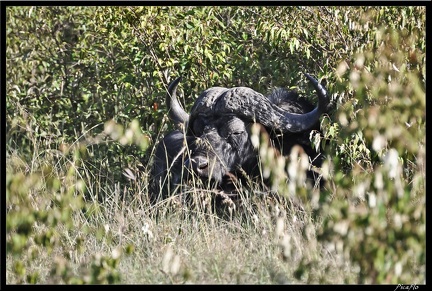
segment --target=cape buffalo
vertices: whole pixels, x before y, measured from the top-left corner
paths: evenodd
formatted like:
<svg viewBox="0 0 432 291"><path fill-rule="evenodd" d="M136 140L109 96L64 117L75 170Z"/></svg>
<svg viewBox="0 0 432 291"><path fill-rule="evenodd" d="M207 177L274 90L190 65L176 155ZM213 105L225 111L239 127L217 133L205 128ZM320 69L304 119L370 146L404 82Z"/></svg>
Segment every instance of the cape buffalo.
<svg viewBox="0 0 432 291"><path fill-rule="evenodd" d="M155 198L169 195L180 185L191 178L191 174L205 185L213 184L221 189L229 191L232 180L246 176L254 176L258 174L259 153L252 143L250 129L253 123L260 123L267 133L271 141L271 145L284 155L288 155L294 145L301 145L314 166L320 166L323 159L322 155L316 152L310 143L310 131L315 130L320 131L319 120L321 114L325 112L329 102L326 89L312 77L305 74L315 89L318 99L318 104L314 106L304 98L300 98L296 92L283 89L276 89L267 97L247 87L226 88L222 87L213 87L204 91L195 102L189 114L184 111L177 98L176 89L182 77L178 78L169 85L166 100L169 105L169 118L181 128L169 133L157 145L151 173L151 195ZM314 176L311 171L310 176Z"/></svg>

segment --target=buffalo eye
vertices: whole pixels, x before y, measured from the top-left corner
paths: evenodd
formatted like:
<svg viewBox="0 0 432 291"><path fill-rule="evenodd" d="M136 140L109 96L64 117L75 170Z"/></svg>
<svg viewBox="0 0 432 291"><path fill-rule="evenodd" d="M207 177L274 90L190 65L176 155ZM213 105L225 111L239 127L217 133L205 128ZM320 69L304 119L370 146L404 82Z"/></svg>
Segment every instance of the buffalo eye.
<svg viewBox="0 0 432 291"><path fill-rule="evenodd" d="M195 136L200 136L202 135L204 130L204 126L203 122L200 122L199 120L194 122L192 127L192 131Z"/></svg>
<svg viewBox="0 0 432 291"><path fill-rule="evenodd" d="M231 132L229 133L227 138L231 138L234 137L234 138L239 136L244 132L242 131L233 131L235 132Z"/></svg>
<svg viewBox="0 0 432 291"><path fill-rule="evenodd" d="M229 135L234 136L238 136L242 134L244 132L242 131L237 131L233 132Z"/></svg>
<svg viewBox="0 0 432 291"><path fill-rule="evenodd" d="M241 137L244 132L245 131L233 131L235 132L231 132L228 137L228 142L235 148L239 147L240 144L242 139L241 138Z"/></svg>

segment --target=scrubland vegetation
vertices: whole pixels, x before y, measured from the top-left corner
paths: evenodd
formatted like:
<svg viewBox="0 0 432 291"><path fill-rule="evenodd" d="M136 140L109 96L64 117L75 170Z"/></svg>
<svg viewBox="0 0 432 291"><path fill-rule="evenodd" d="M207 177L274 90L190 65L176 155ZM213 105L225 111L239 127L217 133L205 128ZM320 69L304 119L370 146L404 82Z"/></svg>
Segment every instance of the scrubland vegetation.
<svg viewBox="0 0 432 291"><path fill-rule="evenodd" d="M424 284L426 279L425 132L426 112L426 7L211 7L103 7L8 6L6 13L6 284L72 284L344 284ZM303 75L304 71L325 82L335 108L320 119L324 137L310 140L322 149L327 158L321 171L326 183L322 190L303 185L302 175L301 155L277 162L263 149L263 169L273 176L273 195L268 195L257 185L240 189L243 203L220 212L204 203L214 190L198 190L196 203L181 205L171 198L153 206L148 199L149 170L155 143L173 127L168 121L165 100L167 84L182 73L184 78L179 89L186 111L203 90L212 86L247 86L265 94L275 87L297 88L300 94L313 99L315 95Z"/></svg>

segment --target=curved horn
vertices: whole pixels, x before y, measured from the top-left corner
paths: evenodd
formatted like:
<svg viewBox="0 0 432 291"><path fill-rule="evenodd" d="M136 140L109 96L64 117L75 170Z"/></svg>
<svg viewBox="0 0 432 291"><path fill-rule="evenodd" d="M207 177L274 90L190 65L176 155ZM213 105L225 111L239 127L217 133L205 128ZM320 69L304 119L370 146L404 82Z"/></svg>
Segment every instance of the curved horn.
<svg viewBox="0 0 432 291"><path fill-rule="evenodd" d="M238 87L230 89L216 88L209 92L213 96L216 92L221 94L216 98L203 98L203 101L207 99L215 102L201 102L197 108L192 108L191 119L200 114L206 115L209 112L215 112L219 114L235 114L258 122L267 127L276 129L285 132L299 132L304 131L314 126L319 119L321 115L325 110L329 102L326 89L313 78L307 74L304 75L311 81L318 95L318 104L315 109L310 112L303 114L297 114L288 112L273 103L265 96L257 92L250 88L244 87ZM205 91L202 95L206 95Z"/></svg>
<svg viewBox="0 0 432 291"><path fill-rule="evenodd" d="M173 121L176 125L184 124L188 122L189 118L189 116L182 107L179 102L176 95L176 91L178 84L180 81L182 77L179 77L170 84L168 88L168 93L166 97L166 103L169 104L169 116Z"/></svg>
<svg viewBox="0 0 432 291"><path fill-rule="evenodd" d="M327 90L315 79L308 74L306 73L304 73L305 75L309 80L312 84L318 96L318 105L316 109L318 109L320 111L320 115L327 110L326 109L326 108L329 103L329 98L327 95Z"/></svg>

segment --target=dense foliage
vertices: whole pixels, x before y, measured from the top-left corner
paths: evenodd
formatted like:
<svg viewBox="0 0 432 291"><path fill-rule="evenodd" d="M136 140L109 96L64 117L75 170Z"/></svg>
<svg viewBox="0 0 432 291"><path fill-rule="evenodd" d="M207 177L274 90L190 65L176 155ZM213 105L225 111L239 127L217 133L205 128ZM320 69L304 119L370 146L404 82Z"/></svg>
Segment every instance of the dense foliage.
<svg viewBox="0 0 432 291"><path fill-rule="evenodd" d="M233 262L230 269L237 280L221 277L218 271L201 274L193 272L197 257L178 268L178 256L172 254L171 236L180 230L169 224L160 234L148 232L149 225L158 227L147 199L148 173L155 142L173 126L167 122L165 96L168 83L181 74L184 78L179 88L184 106L187 111L201 92L211 86L247 86L266 94L274 87L294 88L311 99L314 95L302 72L309 73L325 83L334 103L333 110L322 118L323 138L315 137L312 141L323 147L328 158L321 172L327 182L321 192L295 185L302 204L309 215L299 233L309 242L305 246L315 250L298 252L284 243L284 257L265 261L262 267L269 269L288 268L283 276L293 283L364 283L421 284L425 282L426 241L425 228L426 14L425 7L279 7L151 6L133 7L93 6L57 6L31 7L10 6L6 8L6 205L7 283L142 283L213 282L213 275L221 283L241 282ZM134 252L151 261L162 253L169 262L153 268L165 270L156 276L148 269L138 277L131 277L126 254ZM292 196L285 178L274 180L281 196ZM279 283L280 275L271 274L249 280L259 283ZM145 229L145 236L160 240L160 244L144 244L134 236ZM209 230L208 235L233 240L227 234L238 228L234 226L227 231L216 234ZM350 267L345 276L332 277L332 269ZM270 159L264 158L275 177L279 173ZM90 258L85 253L99 245L101 251ZM215 256L209 269L225 261ZM332 254L332 261L323 258L322 253ZM281 167L291 167L286 163L277 163Z"/></svg>

